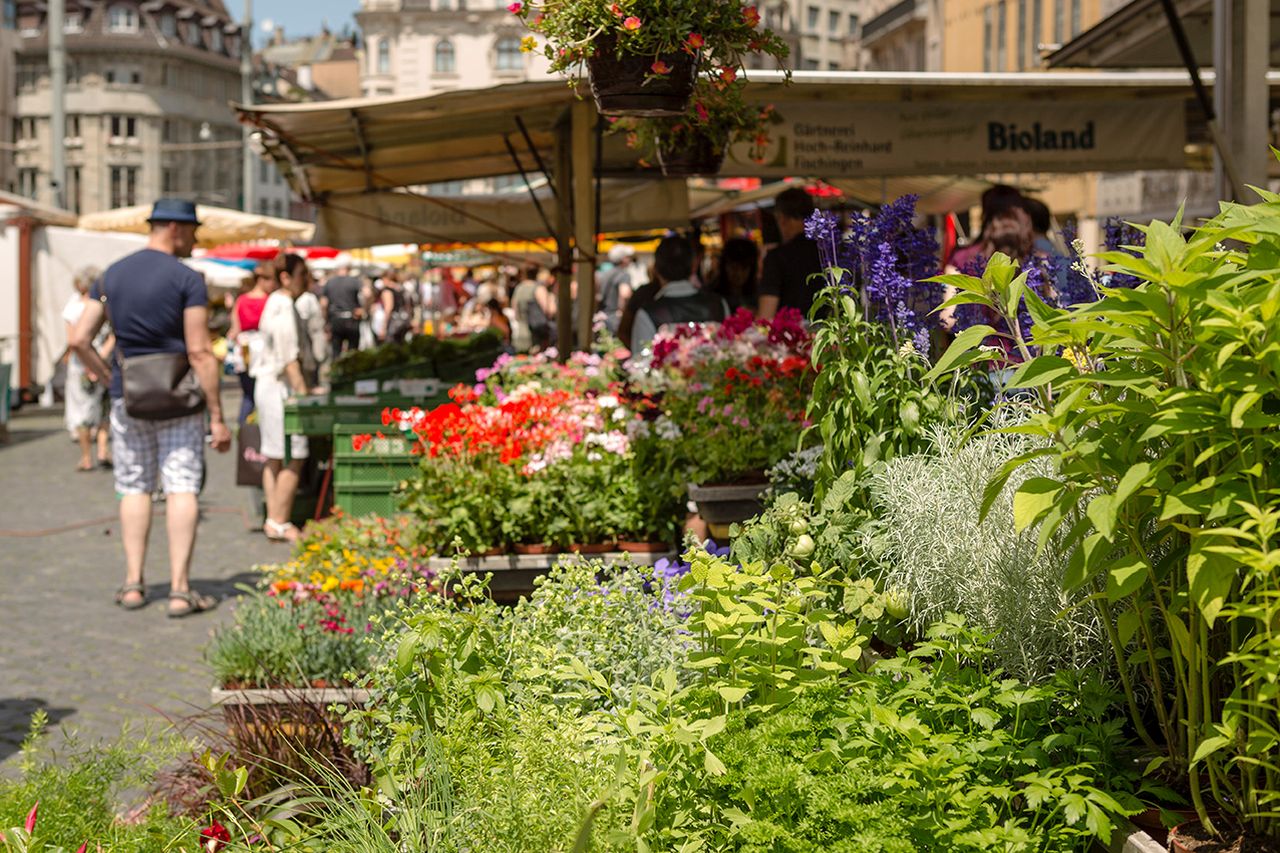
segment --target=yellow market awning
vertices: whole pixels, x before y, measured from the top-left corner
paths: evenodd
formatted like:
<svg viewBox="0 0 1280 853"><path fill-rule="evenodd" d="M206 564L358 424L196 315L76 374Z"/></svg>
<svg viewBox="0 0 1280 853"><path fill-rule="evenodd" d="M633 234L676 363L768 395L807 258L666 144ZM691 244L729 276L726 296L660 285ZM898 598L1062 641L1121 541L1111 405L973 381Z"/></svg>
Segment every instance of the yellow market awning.
<svg viewBox="0 0 1280 853"><path fill-rule="evenodd" d="M229 209L199 205L196 211L201 223L197 236L197 246L211 248L228 243L262 240L275 240L297 243L310 243L316 228L310 223L253 214ZM144 234L149 232L148 218L152 209L150 205L139 205L86 215L79 217L79 227L95 231Z"/></svg>

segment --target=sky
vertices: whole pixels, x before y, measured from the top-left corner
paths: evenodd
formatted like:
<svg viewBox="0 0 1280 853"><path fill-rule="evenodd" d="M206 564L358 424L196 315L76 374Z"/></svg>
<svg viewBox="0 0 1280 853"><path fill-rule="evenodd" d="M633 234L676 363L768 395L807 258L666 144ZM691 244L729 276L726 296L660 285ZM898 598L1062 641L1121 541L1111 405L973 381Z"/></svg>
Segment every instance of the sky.
<svg viewBox="0 0 1280 853"><path fill-rule="evenodd" d="M355 30L354 14L359 8L359 0L254 0L253 16L255 20L255 44L261 46L266 40L263 29L267 21L284 28L288 37L314 34L319 31L323 22L327 22L331 31L340 32L347 23ZM233 17L239 18L243 13L243 0L223 0Z"/></svg>

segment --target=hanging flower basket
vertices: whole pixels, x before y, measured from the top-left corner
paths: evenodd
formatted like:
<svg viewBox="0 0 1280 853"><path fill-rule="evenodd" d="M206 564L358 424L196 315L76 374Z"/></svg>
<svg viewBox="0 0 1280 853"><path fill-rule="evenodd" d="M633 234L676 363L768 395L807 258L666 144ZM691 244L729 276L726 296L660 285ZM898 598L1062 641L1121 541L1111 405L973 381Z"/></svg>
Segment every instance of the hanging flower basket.
<svg viewBox="0 0 1280 853"><path fill-rule="evenodd" d="M715 138L702 134L695 134L690 139L688 144L680 147L660 147L657 151L657 157L663 174L668 177L712 176L718 174L723 164L726 153L725 140Z"/></svg>
<svg viewBox="0 0 1280 853"><path fill-rule="evenodd" d="M687 109L694 87L697 68L695 56L685 53L663 53L657 56L618 53L617 39L609 37L601 40L592 56L586 60L591 89L599 111L604 115L657 117L680 115Z"/></svg>

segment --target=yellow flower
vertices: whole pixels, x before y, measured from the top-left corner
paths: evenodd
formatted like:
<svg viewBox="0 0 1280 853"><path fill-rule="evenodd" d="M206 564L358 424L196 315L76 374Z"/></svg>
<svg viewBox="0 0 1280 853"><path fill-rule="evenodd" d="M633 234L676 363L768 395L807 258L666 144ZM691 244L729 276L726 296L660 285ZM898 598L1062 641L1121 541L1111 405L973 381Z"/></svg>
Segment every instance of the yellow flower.
<svg viewBox="0 0 1280 853"><path fill-rule="evenodd" d="M325 580L321 586L322 591L326 593L331 592L339 586L339 580L334 577L330 577Z"/></svg>
<svg viewBox="0 0 1280 853"><path fill-rule="evenodd" d="M537 47L537 41L535 37L531 36L526 36L521 39L520 47L522 52L527 53L533 52Z"/></svg>

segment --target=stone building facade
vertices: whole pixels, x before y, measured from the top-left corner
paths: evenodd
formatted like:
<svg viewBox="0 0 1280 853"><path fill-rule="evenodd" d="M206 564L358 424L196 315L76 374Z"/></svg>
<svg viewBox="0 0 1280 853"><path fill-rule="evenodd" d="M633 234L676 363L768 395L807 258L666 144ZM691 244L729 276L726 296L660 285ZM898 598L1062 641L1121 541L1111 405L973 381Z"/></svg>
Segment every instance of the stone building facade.
<svg viewBox="0 0 1280 853"><path fill-rule="evenodd" d="M220 0L109 0L102 2L68 1L64 28L67 53L66 120L64 206L81 214L148 202L163 195L180 196L219 206L240 208L242 195L241 130L229 105L240 98L240 29ZM52 145L50 118L52 100L48 62L46 4L37 0L16 0L17 42L14 77L15 90L11 184L16 192L49 204L55 201L50 168Z"/></svg>
<svg viewBox="0 0 1280 853"><path fill-rule="evenodd" d="M528 34L519 19L506 10L507 1L490 0L361 0L361 10L356 14L364 46L362 85L364 95L429 95L451 90L484 88L512 82L541 79L547 74L548 62L540 52L521 52L521 38Z"/></svg>

